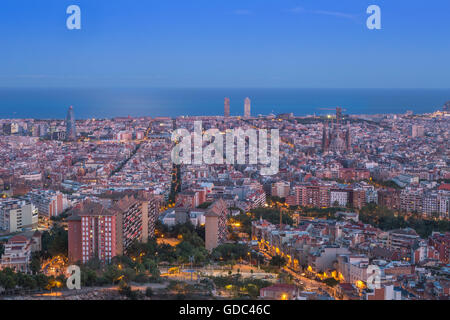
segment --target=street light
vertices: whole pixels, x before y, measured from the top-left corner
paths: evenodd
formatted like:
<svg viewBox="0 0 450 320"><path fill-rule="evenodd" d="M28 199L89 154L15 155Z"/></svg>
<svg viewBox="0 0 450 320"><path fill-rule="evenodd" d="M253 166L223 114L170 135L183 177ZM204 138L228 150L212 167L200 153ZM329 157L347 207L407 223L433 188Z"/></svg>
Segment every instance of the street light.
<svg viewBox="0 0 450 320"><path fill-rule="evenodd" d="M191 271L190 269L191 273L190 271L191 275L191 283L193 280L193 268L194 256L190 256L189 259L189 261L191 265Z"/></svg>

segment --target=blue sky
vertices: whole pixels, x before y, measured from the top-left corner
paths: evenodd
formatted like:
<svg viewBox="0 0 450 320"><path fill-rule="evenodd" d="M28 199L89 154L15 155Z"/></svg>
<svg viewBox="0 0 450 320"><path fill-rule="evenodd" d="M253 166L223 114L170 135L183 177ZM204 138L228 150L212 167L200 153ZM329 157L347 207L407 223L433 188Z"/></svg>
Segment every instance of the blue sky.
<svg viewBox="0 0 450 320"><path fill-rule="evenodd" d="M2 0L0 4L0 87L72 87L95 86L186 87L289 87L312 88L450 88L450 0L387 0L340 0L159 0ZM371 4L380 5L382 12L382 30L371 31L366 28L366 9ZM66 8L72 4L80 5L82 12L82 29L71 31L66 29Z"/></svg>

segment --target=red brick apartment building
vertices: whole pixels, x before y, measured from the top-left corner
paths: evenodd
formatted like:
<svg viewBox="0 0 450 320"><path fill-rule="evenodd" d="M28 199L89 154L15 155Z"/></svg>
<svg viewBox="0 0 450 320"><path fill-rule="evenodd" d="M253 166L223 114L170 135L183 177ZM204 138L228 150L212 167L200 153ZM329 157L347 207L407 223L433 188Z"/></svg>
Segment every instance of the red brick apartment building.
<svg viewBox="0 0 450 320"><path fill-rule="evenodd" d="M298 205L308 207L330 207L330 186L295 186L294 189L293 195L287 197L287 203L290 205Z"/></svg>
<svg viewBox="0 0 450 320"><path fill-rule="evenodd" d="M159 209L155 199L136 198L133 196L126 196L121 199L116 201L111 201L108 206L105 204L88 200L82 203L72 210L72 215L68 218L69 232L69 260L72 262L80 261L84 263L95 257L104 262L110 262L114 256L126 253L131 244L136 240L145 242L154 235L155 225Z"/></svg>
<svg viewBox="0 0 450 320"><path fill-rule="evenodd" d="M434 232L430 238L429 236L429 245L433 247L438 251L439 255L439 260L445 264L449 264L450 262L449 255L450 257L450 232L444 233L446 234L436 232L435 233Z"/></svg>

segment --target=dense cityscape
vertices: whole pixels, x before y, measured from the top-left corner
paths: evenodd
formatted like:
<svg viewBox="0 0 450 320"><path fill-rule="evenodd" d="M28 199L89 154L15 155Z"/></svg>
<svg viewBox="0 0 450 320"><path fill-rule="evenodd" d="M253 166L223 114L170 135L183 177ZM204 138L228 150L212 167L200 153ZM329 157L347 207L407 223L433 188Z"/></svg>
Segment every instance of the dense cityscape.
<svg viewBox="0 0 450 320"><path fill-rule="evenodd" d="M435 113L416 114L411 111L401 114L352 115L341 107L312 110L310 116L296 116L292 113L253 116L251 99L244 99L242 116L230 116L230 99L225 98L223 116L185 117L118 117L110 119L77 119L76 106L68 108L66 119L0 119L0 296L5 299L126 300L160 300L183 299L216 300L235 299L282 300L448 300L450 295L450 101ZM171 137L175 129L192 131L199 120L204 130L217 129L223 134L237 128L280 130L279 169L275 175L260 175L261 164L174 164L170 153L178 142ZM80 288L71 291L66 285L71 265L80 266ZM252 155L247 144L246 159Z"/></svg>

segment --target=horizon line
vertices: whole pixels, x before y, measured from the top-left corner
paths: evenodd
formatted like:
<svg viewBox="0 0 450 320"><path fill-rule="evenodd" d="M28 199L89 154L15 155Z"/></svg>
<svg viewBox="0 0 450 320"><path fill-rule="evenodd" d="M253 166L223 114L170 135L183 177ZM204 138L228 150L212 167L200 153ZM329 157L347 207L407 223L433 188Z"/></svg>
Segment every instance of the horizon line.
<svg viewBox="0 0 450 320"><path fill-rule="evenodd" d="M166 89L221 89L242 90L249 89L296 89L301 90L305 89L310 90L450 90L450 87L323 87L279 86L243 86L239 87L227 86L145 86L113 85L103 86L99 85L87 86L46 86L0 86L0 90L3 89L48 89L46 90L56 89L123 89Z"/></svg>

